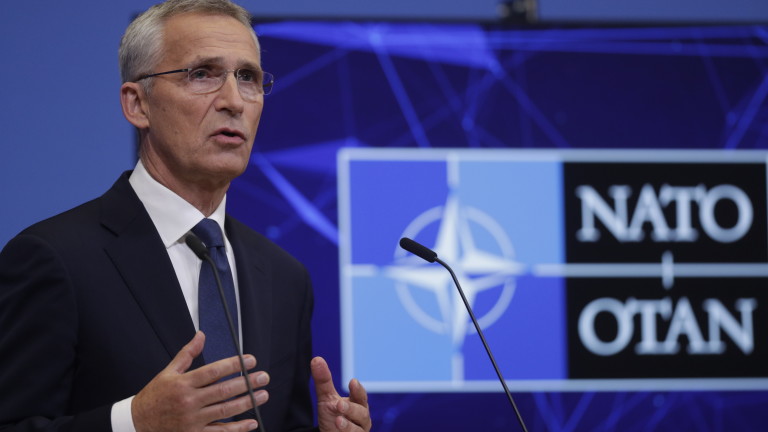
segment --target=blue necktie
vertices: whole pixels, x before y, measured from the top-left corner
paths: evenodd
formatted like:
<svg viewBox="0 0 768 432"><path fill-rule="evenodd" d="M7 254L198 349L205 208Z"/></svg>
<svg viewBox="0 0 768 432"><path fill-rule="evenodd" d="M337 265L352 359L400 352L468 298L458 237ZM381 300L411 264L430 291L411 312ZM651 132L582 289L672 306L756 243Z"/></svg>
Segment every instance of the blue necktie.
<svg viewBox="0 0 768 432"><path fill-rule="evenodd" d="M236 350L231 337L226 315L223 307L213 271L210 265L204 262L200 271L198 291L199 325L206 337L203 353L204 360L207 364L236 355ZM226 254L222 232L218 224L214 220L206 218L196 225L192 230L205 244L218 270L229 310L232 317L236 336L238 331L238 317L233 278Z"/></svg>

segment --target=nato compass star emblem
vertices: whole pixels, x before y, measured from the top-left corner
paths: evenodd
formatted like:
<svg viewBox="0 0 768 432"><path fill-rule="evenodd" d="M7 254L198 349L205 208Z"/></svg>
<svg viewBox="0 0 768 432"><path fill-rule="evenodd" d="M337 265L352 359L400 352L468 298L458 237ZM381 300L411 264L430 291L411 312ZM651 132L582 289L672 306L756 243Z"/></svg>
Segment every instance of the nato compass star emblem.
<svg viewBox="0 0 768 432"><path fill-rule="evenodd" d="M462 207L456 194L450 194L445 205L429 209L413 220L403 232L403 236L415 239L436 251L441 259L451 265L464 291L469 303L473 308L478 295L484 291L500 287L500 293L493 306L479 317L480 326L484 329L493 324L504 312L512 300L515 289L515 276L522 274L525 266L515 260L515 253L509 238L499 224L487 214L473 207ZM424 327L436 333L450 335L454 350L454 364L458 367L462 363L461 348L467 334L476 331L470 322L467 312L448 272L439 265L429 263L397 247L394 256L394 264L385 268L385 274L394 281L399 299L411 317ZM428 313L415 297L418 292L427 292L437 303L437 313ZM434 232L434 224L438 224L436 237L431 244L421 232ZM454 368L456 374L463 373Z"/></svg>

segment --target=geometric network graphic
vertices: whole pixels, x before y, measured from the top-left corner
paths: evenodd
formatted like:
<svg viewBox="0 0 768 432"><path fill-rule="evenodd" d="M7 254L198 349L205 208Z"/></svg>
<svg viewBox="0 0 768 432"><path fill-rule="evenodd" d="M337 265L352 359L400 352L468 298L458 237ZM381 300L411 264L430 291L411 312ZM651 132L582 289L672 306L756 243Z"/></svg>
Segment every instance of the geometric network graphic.
<svg viewBox="0 0 768 432"><path fill-rule="evenodd" d="M760 26L526 29L490 25L338 22L281 22L255 24L263 50L263 68L277 76L273 93L267 97L250 167L230 188L228 206L233 214L293 253L308 266L315 286L316 302L313 324L315 353L327 357L339 386L341 362L339 290L337 152L344 147L606 149L620 148L753 149L768 149L768 28ZM514 395L531 431L764 431L768 392L678 392L649 390L632 392L529 392ZM499 431L516 430L515 417L501 393L376 394L370 397L375 430L382 431L449 430Z"/></svg>

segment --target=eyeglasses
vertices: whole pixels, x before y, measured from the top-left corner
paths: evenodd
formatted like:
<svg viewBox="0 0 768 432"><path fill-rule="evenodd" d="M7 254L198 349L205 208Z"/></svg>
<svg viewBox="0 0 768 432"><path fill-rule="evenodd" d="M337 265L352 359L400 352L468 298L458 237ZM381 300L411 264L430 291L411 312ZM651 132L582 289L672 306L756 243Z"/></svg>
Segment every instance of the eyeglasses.
<svg viewBox="0 0 768 432"><path fill-rule="evenodd" d="M271 73L244 68L229 70L213 66L203 66L201 67L180 69L145 75L138 78L134 82L157 76L176 73L187 73L187 86L192 94L205 94L215 92L222 88L228 74L232 72L236 80L241 97L248 101L257 101L261 96L270 94L274 83L274 77Z"/></svg>

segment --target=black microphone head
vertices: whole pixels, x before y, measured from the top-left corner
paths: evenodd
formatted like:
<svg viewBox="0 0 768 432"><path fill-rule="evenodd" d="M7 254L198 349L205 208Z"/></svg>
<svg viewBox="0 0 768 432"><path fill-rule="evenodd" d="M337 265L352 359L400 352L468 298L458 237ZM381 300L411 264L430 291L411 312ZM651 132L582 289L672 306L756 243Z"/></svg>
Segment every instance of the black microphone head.
<svg viewBox="0 0 768 432"><path fill-rule="evenodd" d="M200 238L194 234L190 232L185 238L185 242L190 249L194 252L197 257L204 261L209 254L207 248Z"/></svg>
<svg viewBox="0 0 768 432"><path fill-rule="evenodd" d="M399 244L403 249L431 263L435 262L437 258L437 253L432 250L409 238L404 237L400 239Z"/></svg>

